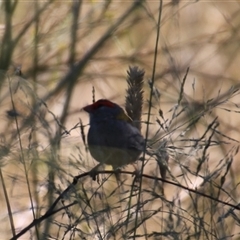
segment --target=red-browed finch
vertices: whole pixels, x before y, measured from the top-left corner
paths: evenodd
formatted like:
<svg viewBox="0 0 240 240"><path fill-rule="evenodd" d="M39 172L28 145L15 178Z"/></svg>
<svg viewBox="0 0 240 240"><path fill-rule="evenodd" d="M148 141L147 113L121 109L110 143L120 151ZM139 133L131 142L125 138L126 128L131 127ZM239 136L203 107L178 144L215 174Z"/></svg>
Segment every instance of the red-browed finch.
<svg viewBox="0 0 240 240"><path fill-rule="evenodd" d="M127 115L123 109L117 104L105 99L101 99L96 102L90 105L84 107L83 110L89 113L90 119L90 126L87 138L90 152L93 158L101 164L106 164L111 165L115 169L134 162L138 159L144 148L144 139L140 132L137 128L132 125L132 121Z"/></svg>

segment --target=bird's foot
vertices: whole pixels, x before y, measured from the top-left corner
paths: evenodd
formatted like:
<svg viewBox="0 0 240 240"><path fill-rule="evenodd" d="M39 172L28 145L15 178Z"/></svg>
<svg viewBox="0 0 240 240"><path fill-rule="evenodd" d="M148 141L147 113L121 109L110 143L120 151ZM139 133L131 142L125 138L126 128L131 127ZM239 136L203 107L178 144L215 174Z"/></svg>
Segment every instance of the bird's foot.
<svg viewBox="0 0 240 240"><path fill-rule="evenodd" d="M137 169L136 168L133 172L132 176L135 176L135 180L136 182L140 182L141 175L141 171Z"/></svg>
<svg viewBox="0 0 240 240"><path fill-rule="evenodd" d="M94 168L89 171L89 176L93 179L91 180L96 181L96 179L99 184L99 178L98 171L97 171L100 165L99 163L98 165L94 167Z"/></svg>
<svg viewBox="0 0 240 240"><path fill-rule="evenodd" d="M140 181L141 174L141 170L139 170L137 166L134 164L132 164L134 168L134 171L132 173L132 177L136 176L135 177L135 181L138 182Z"/></svg>
<svg viewBox="0 0 240 240"><path fill-rule="evenodd" d="M118 183L122 182L121 181L120 174L121 173L121 169L120 168L116 168L115 170L114 168L114 174Z"/></svg>

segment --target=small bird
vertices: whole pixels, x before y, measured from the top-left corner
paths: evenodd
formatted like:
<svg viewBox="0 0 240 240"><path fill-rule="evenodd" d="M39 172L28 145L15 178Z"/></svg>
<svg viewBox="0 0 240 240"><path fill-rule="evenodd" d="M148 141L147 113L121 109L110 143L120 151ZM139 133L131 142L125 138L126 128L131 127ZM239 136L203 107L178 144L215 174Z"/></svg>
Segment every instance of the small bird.
<svg viewBox="0 0 240 240"><path fill-rule="evenodd" d="M90 152L93 158L100 163L95 168L102 164L112 165L114 170L128 164L133 163L138 159L144 148L144 139L140 132L137 128L132 125L132 121L130 117L128 117L124 110L117 104L105 99L101 99L96 102L90 105L84 107L83 110L89 113L90 119L90 126L87 138L88 143Z"/></svg>

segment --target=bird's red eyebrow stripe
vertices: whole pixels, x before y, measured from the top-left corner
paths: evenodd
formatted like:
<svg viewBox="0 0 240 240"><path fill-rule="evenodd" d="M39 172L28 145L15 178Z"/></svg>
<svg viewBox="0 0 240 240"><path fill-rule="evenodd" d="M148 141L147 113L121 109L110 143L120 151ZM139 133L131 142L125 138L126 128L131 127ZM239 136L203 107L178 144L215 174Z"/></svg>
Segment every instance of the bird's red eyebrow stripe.
<svg viewBox="0 0 240 240"><path fill-rule="evenodd" d="M106 106L111 108L115 107L115 104L110 101L103 99L101 99L96 102L83 108L85 111L89 112L99 108L101 106Z"/></svg>
<svg viewBox="0 0 240 240"><path fill-rule="evenodd" d="M110 101L103 99L101 99L97 101L96 104L105 105L110 106L108 107L113 107L116 105Z"/></svg>
<svg viewBox="0 0 240 240"><path fill-rule="evenodd" d="M106 106L111 107L111 108L115 106L114 103L113 103L109 101L104 99L101 99L96 102L92 104L92 108L95 109L99 108L101 106Z"/></svg>

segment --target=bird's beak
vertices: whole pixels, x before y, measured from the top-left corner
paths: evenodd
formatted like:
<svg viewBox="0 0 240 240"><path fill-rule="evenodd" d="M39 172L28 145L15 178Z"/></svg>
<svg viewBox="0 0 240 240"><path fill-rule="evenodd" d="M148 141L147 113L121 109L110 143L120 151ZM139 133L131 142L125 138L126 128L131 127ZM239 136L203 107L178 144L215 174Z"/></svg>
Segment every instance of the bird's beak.
<svg viewBox="0 0 240 240"><path fill-rule="evenodd" d="M89 113L93 110L92 109L91 105L88 105L84 107L81 109Z"/></svg>

